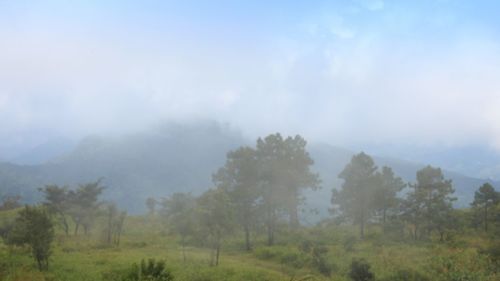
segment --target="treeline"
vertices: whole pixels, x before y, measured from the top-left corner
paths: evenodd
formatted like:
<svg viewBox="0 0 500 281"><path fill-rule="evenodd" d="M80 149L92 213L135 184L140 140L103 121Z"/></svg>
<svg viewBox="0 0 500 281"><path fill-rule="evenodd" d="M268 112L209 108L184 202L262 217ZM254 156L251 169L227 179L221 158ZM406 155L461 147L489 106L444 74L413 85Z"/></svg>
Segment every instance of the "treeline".
<svg viewBox="0 0 500 281"><path fill-rule="evenodd" d="M158 201L161 205L160 216L165 218L171 229L180 236L183 250L189 237L204 243L212 248L212 264L217 264L222 241L226 236L242 233L246 251L251 251L253 244L252 237L256 235L266 235L267 245L274 245L278 230L294 231L300 226L299 209L304 202L303 189L320 189L320 177L311 171L313 162L306 149L306 141L300 136L283 138L280 134L274 134L257 140L255 147L243 146L227 154L226 163L213 174L214 188L197 197L187 193L177 193ZM388 167L378 168L371 157L363 152L355 155L338 176L344 182L341 186L332 190L331 209L332 218L319 224L353 224L359 226L360 239L364 237L367 225L375 225L383 230L384 236L401 238L410 237L414 240L427 240L437 237L442 241L449 239L464 228L484 226L484 231L488 231L488 225L494 223L496 228L500 229L500 195L488 182L479 188L469 211L453 209L455 199L452 181L444 178L441 168L427 166L416 172L416 183L406 183ZM149 198L146 203L153 214L155 199Z"/></svg>
<svg viewBox="0 0 500 281"><path fill-rule="evenodd" d="M352 156L351 161L338 176L345 181L339 190L334 189L331 201L333 205L332 212L338 221L346 220L359 225L360 229L360 236L364 237L364 229L367 222L380 224L384 230L404 234L407 229L414 240L430 238L433 233L438 234L440 242L445 240L446 236L469 226L476 228L483 224L486 233L490 222L495 222L497 227L500 226L500 211L499 207L500 195L488 182L477 189L470 211L454 209L452 204L456 199L453 195L454 191L451 179L445 179L440 168L427 166L416 172L416 183L404 183L401 178L396 176L390 167L383 167L379 170L371 157L363 153Z"/></svg>
<svg viewBox="0 0 500 281"><path fill-rule="evenodd" d="M97 221L101 222L102 237L101 241L107 245L119 245L126 213L125 211L120 211L113 202L103 202L99 197L105 188L101 184L101 179L97 181L79 185L76 189L71 189L66 186L48 185L38 190L44 194L44 200L41 204L33 206L27 206L19 212L16 218L12 222L1 225L0 230L0 235L8 245L17 246L27 245L31 248L33 257L36 261L40 270L47 270L51 253L51 246L55 232L55 226L59 226L67 236L72 235L77 236L82 228L84 235L89 236ZM8 210L20 207L19 197L8 197L4 202L0 209Z"/></svg>
<svg viewBox="0 0 500 281"><path fill-rule="evenodd" d="M198 196L188 193L175 193L163 199L150 198L145 202L151 217L160 217L172 232L179 236L184 259L186 259L185 248L190 242L211 248L211 265L217 265L224 240L230 237L240 237L246 251L254 249L256 237L262 238L269 247L275 244L283 233L300 234L301 227L300 212L305 201L304 190L321 188L320 176L312 171L313 160L306 149L307 142L300 136L283 138L280 134L272 134L264 138L257 139L255 146L243 146L227 153L225 164L214 172L212 178L214 187ZM349 224L359 226L359 236L363 240L368 226L381 229L384 237L413 240L448 240L465 228L475 229L498 238L500 231L500 194L490 185L486 183L478 189L469 210L458 210L453 208L454 192L452 181L444 178L441 169L427 166L416 172L416 182L406 183L388 167L379 168L370 156L362 152L353 156L338 176L344 182L340 187L333 187L331 201L331 218L320 222L317 226ZM99 220L102 232L102 241L108 245L119 245L126 213L118 209L114 203L99 200L104 188L99 180L72 189L66 186L48 185L40 189L44 196L43 204L33 207L27 207L19 213L15 222L0 231L7 243L14 245L29 244L40 269L47 269L51 242L54 235L53 224L57 224L67 236L80 234L89 235ZM313 265L327 276L330 271L325 258L328 248L313 241L302 241L301 254L310 256ZM19 198L5 198L3 208L18 207Z"/></svg>

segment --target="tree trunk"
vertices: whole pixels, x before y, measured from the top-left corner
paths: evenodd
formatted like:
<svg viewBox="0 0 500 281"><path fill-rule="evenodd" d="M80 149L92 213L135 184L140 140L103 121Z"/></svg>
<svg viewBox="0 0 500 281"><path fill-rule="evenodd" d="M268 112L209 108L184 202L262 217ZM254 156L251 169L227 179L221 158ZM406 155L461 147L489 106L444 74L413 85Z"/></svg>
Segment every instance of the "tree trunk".
<svg viewBox="0 0 500 281"><path fill-rule="evenodd" d="M299 227L300 225L298 213L298 205L296 193L295 191L293 195L294 196L290 201L288 209L289 215L289 224L292 229L295 229Z"/></svg>
<svg viewBox="0 0 500 281"><path fill-rule="evenodd" d="M364 239L364 229L365 225L363 224L365 224L364 219L364 210L363 208L361 212L360 225L360 238L363 239Z"/></svg>
<svg viewBox="0 0 500 281"><path fill-rule="evenodd" d="M75 225L74 236L76 236L78 234L79 226L80 225L79 222L76 222Z"/></svg>
<svg viewBox="0 0 500 281"><path fill-rule="evenodd" d="M219 262L220 248L220 243L217 243L216 253L215 266L218 266Z"/></svg>
<svg viewBox="0 0 500 281"><path fill-rule="evenodd" d="M183 261L186 262L185 246L185 238L186 237L182 236L181 243L183 257Z"/></svg>
<svg viewBox="0 0 500 281"><path fill-rule="evenodd" d="M267 227L268 237L268 246L272 246L274 243L274 233L273 226L269 223Z"/></svg>
<svg viewBox="0 0 500 281"><path fill-rule="evenodd" d="M248 226L247 225L244 227L245 237L245 243L246 251L250 251L251 250L250 235L250 230Z"/></svg>
<svg viewBox="0 0 500 281"><path fill-rule="evenodd" d="M272 246L274 243L274 222L275 224L274 215L274 211L268 208L267 214L268 212L267 225L267 230L268 242L268 246Z"/></svg>
<svg viewBox="0 0 500 281"><path fill-rule="evenodd" d="M112 213L110 212L108 217L108 221L107 238L107 243L109 246L112 242L112 227L113 229L112 221Z"/></svg>
<svg viewBox="0 0 500 281"><path fill-rule="evenodd" d="M488 232L488 216L487 207L485 204L484 213L484 224L485 232Z"/></svg>
<svg viewBox="0 0 500 281"><path fill-rule="evenodd" d="M61 217L61 222L66 235L68 236L69 234L69 226L66 219L65 215L61 212L59 214Z"/></svg>

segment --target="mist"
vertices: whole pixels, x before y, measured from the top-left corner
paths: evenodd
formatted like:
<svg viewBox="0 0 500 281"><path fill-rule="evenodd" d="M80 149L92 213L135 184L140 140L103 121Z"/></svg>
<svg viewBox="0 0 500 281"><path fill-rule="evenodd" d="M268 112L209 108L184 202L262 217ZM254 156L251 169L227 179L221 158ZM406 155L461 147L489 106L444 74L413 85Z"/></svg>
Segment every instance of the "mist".
<svg viewBox="0 0 500 281"><path fill-rule="evenodd" d="M500 4L493 1L440 0L404 1L389 0L301 1L171 0L163 1L0 1L0 280L71 280L133 281L254 280L452 281L461 280L485 281L500 280L500 247Z"/></svg>
<svg viewBox="0 0 500 281"><path fill-rule="evenodd" d="M240 4L224 0L217 5L171 2L164 3L152 2L140 5L129 2L119 6L90 3L3 3L0 54L0 118L3 156L14 146L26 150L53 137L80 139L91 134L108 134L129 133L167 121L206 119L232 124L250 138L276 131L303 134L314 140L340 145L398 145L460 147L472 145L498 149L500 136L497 109L500 105L498 78L500 63L497 20L489 11L494 10L494 3L480 3L473 9L464 1L425 1L412 5L387 1L349 1L341 3L312 2L307 5L285 2Z"/></svg>

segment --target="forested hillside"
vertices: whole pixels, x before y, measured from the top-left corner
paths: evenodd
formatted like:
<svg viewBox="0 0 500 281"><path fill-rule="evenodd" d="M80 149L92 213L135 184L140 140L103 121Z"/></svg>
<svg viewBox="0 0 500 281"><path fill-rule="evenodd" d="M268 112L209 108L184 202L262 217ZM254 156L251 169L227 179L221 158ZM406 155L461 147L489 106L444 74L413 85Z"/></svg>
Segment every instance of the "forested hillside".
<svg viewBox="0 0 500 281"><path fill-rule="evenodd" d="M72 151L41 165L17 165L6 163L0 164L0 183L2 193L12 195L21 195L24 202L34 202L40 199L40 194L35 190L47 184L54 184L74 186L101 178L106 188L104 194L106 198L112 198L122 207L133 213L145 212L144 199L154 195L167 196L175 192L192 192L198 194L213 186L212 175L217 167L223 163L227 152L239 146L254 141L246 139L236 131L214 122L200 122L189 124L167 124L161 127L121 137L108 137L92 136L85 139ZM338 188L340 183L337 177L341 170L355 152L326 144L309 143L308 148L314 162L313 169L319 173L322 188L313 192L307 192L307 209L317 209L321 215L326 215L332 188ZM466 206L472 201L474 190L486 180L467 177L457 173L445 171L445 176L452 179L458 200L455 205ZM380 157L375 157L376 163L381 166L385 165L389 166L406 181L415 181L415 171L423 167L425 163L417 164L399 160Z"/></svg>

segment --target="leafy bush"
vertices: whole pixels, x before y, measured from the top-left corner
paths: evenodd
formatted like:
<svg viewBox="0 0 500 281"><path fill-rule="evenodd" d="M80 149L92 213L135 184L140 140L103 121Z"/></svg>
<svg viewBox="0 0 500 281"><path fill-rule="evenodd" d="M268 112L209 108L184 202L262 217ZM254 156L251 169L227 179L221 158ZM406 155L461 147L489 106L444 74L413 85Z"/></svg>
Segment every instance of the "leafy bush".
<svg viewBox="0 0 500 281"><path fill-rule="evenodd" d="M254 255L259 259L266 260L272 259L280 255L275 249L266 247L260 247L262 248L258 248L254 251Z"/></svg>
<svg viewBox="0 0 500 281"><path fill-rule="evenodd" d="M8 234L7 239L7 244L20 246L27 245L31 248L32 255L36 261L40 271L48 270L49 262L49 257L51 254L51 246L54 236L54 231L52 222L46 211L40 207L32 207L26 206L23 210L19 212L14 224Z"/></svg>
<svg viewBox="0 0 500 281"><path fill-rule="evenodd" d="M350 278L355 281L368 281L375 280L374 278L374 274L372 273L370 269L370 265L363 259L354 259L351 264L349 275Z"/></svg>
<svg viewBox="0 0 500 281"><path fill-rule="evenodd" d="M354 247L357 241L358 240L356 236L350 235L346 237L343 242L343 246L345 251L350 252L354 251Z"/></svg>
<svg viewBox="0 0 500 281"><path fill-rule="evenodd" d="M173 281L174 279L173 275L166 268L164 261L156 261L153 259L149 259L146 263L145 259L141 261L140 265L134 264L129 268L125 270L119 270L115 271L107 272L103 274L103 279L110 281Z"/></svg>
<svg viewBox="0 0 500 281"><path fill-rule="evenodd" d="M289 251L290 252L285 252L281 254L280 261L281 263L295 268L301 268L307 263L307 259L304 256L304 255L299 252Z"/></svg>

